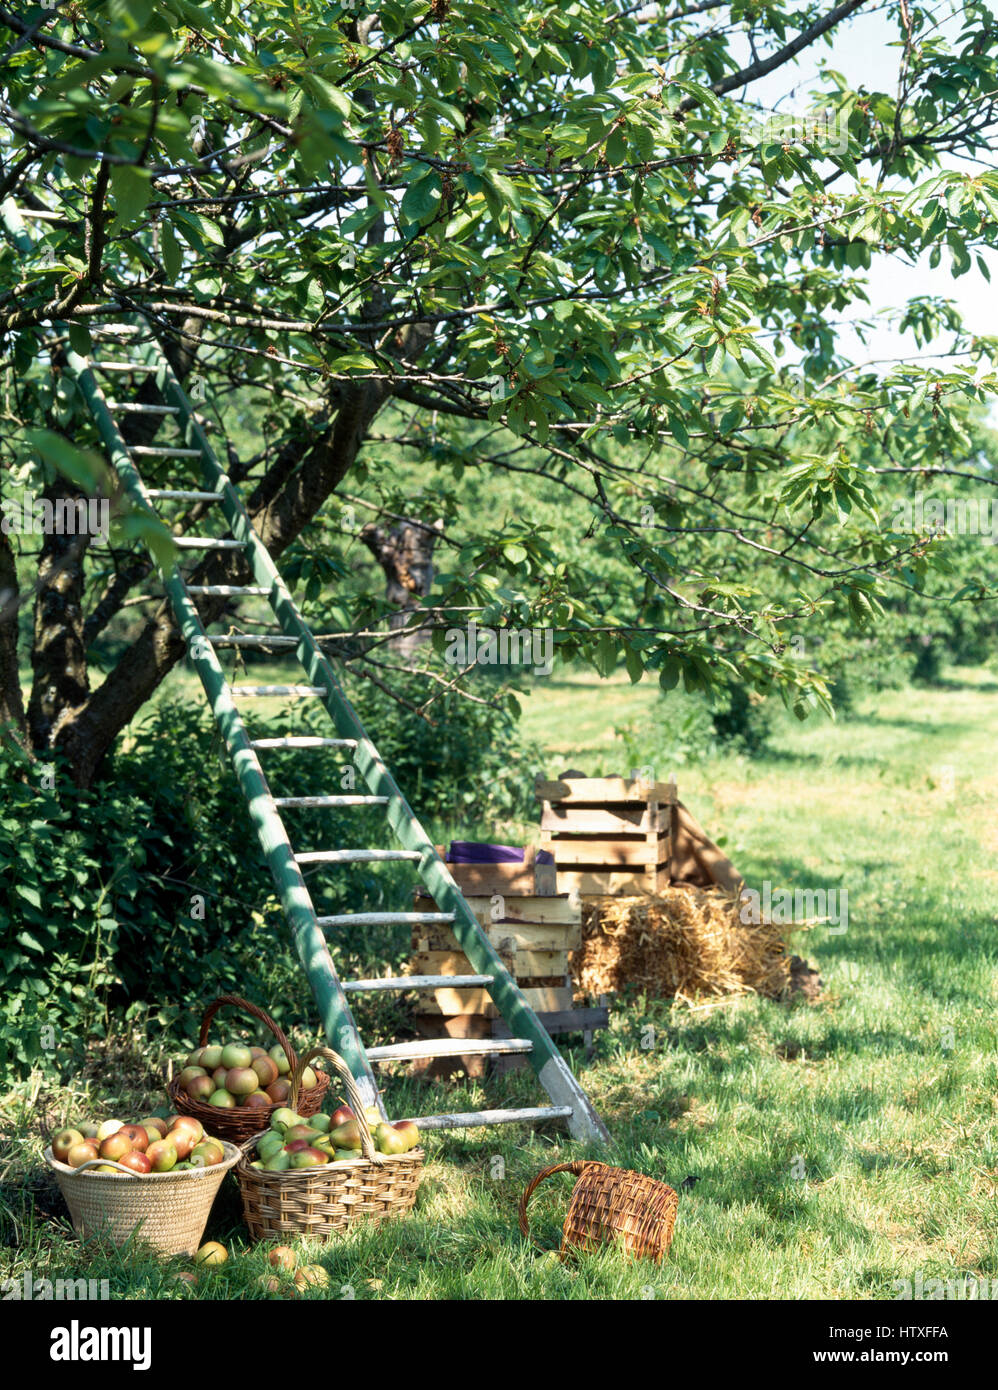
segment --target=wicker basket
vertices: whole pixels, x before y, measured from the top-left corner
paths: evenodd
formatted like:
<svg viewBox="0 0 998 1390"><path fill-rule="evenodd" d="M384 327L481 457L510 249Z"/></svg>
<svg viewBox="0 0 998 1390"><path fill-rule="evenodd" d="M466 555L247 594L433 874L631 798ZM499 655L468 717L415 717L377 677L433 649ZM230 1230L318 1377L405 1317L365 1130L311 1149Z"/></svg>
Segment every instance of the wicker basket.
<svg viewBox="0 0 998 1390"><path fill-rule="evenodd" d="M175 1078L165 1087L177 1113L189 1115L199 1120L208 1132L238 1144L268 1128L271 1113L282 1103L275 1103L266 1107L242 1107L226 1110L193 1100ZM277 1023L261 1008L237 995L224 995L213 1001L205 1010L200 1026L199 1047L207 1046L209 1028L215 1015L223 1005L234 1005L266 1025L284 1050L293 1074L299 1060L288 1039ZM329 1084L329 1076L323 1072L317 1072L317 1086L301 1093L299 1113L306 1117L319 1112Z"/></svg>
<svg viewBox="0 0 998 1390"><path fill-rule="evenodd" d="M564 1225L560 1253L563 1257L572 1249L592 1251L607 1243L620 1243L628 1253L660 1262L667 1254L671 1243L678 1204L677 1193L665 1183L631 1171L609 1166L597 1161L582 1160L551 1165L543 1170L527 1185L520 1202L519 1221L522 1234L528 1235L527 1202L539 1183L553 1173L568 1171L577 1175Z"/></svg>
<svg viewBox="0 0 998 1390"><path fill-rule="evenodd" d="M98 1166L108 1165L108 1160L93 1160L74 1169L54 1159L51 1148L45 1149L44 1159L53 1172L68 1207L75 1232L82 1237L107 1236L116 1247L124 1244L133 1236L148 1243L165 1256L193 1252L199 1247L212 1204L226 1173L242 1157L237 1146L223 1141L225 1156L222 1162L210 1167L160 1173L137 1174L115 1162L113 1173L92 1171Z"/></svg>
<svg viewBox="0 0 998 1390"><path fill-rule="evenodd" d="M235 1170L242 1196L244 1217L253 1240L295 1234L326 1239L361 1219L377 1220L407 1214L414 1206L425 1156L421 1147L399 1155L383 1155L375 1149L361 1096L347 1065L337 1053L325 1047L316 1047L300 1061L294 1075L292 1096L304 1066L317 1056L327 1059L340 1076L361 1131L362 1155L356 1159L283 1172L268 1172L249 1166L258 1135L242 1145L243 1157Z"/></svg>

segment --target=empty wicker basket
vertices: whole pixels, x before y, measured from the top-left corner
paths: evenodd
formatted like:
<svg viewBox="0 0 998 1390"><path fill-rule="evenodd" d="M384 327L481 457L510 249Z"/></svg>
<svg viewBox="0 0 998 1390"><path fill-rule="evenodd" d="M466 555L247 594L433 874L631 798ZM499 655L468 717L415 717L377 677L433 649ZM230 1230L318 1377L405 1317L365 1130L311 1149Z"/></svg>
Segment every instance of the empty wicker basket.
<svg viewBox="0 0 998 1390"><path fill-rule="evenodd" d="M665 1183L635 1172L609 1166L597 1161L581 1160L553 1165L541 1171L527 1186L520 1201L519 1222L523 1235L528 1236L527 1202L539 1183L552 1174L567 1171L577 1175L564 1225L560 1252L563 1257L570 1250L592 1251L607 1243L618 1243L630 1254L660 1262L667 1254L671 1243L678 1204L677 1193Z"/></svg>
<svg viewBox="0 0 998 1390"><path fill-rule="evenodd" d="M380 1220L409 1213L415 1204L425 1155L421 1147L400 1155L383 1155L375 1149L364 1110L364 1103L345 1061L331 1049L319 1046L300 1059L293 1078L290 1106L293 1110L301 1073L312 1058L325 1057L339 1074L361 1131L362 1150L357 1159L280 1172L270 1172L250 1167L258 1135L242 1144L243 1156L236 1170L242 1197L244 1218L253 1239L298 1235L326 1239L358 1220Z"/></svg>
<svg viewBox="0 0 998 1390"><path fill-rule="evenodd" d="M107 1165L108 1160L96 1160L74 1169L54 1159L50 1147L45 1150L44 1159L53 1172L68 1207L75 1231L83 1238L105 1236L118 1247L133 1237L146 1242L164 1255L191 1254L199 1247L212 1204L227 1171L240 1160L239 1148L223 1140L225 1158L216 1166L172 1172L137 1174L116 1163L114 1173L93 1171L99 1165Z"/></svg>

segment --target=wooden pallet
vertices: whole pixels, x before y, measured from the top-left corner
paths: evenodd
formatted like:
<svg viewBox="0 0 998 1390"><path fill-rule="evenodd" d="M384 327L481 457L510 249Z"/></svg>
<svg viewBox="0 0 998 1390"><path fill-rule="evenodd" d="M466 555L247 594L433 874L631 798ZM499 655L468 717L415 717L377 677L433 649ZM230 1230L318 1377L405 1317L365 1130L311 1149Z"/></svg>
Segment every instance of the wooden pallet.
<svg viewBox="0 0 998 1390"><path fill-rule="evenodd" d="M672 815L676 799L675 784L638 779L565 777L557 780L538 780L535 793L542 802L541 848L549 850L555 859L559 887L581 897L658 892L670 883Z"/></svg>

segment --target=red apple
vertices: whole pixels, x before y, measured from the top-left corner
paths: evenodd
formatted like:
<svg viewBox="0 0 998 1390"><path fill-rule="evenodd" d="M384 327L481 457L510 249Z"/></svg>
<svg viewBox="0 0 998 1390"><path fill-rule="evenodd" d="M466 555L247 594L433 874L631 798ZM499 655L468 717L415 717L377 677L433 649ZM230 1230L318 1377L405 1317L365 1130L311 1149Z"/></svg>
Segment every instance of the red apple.
<svg viewBox="0 0 998 1390"><path fill-rule="evenodd" d="M132 1141L125 1132L124 1128L102 1141L99 1150L99 1156L104 1159L115 1161L119 1161L127 1154L133 1151Z"/></svg>
<svg viewBox="0 0 998 1390"><path fill-rule="evenodd" d="M136 1149L124 1155L119 1161L123 1167L139 1174L146 1174L152 1171L152 1165L146 1153Z"/></svg>
<svg viewBox="0 0 998 1390"><path fill-rule="evenodd" d="M225 1089L238 1097L250 1094L259 1088L259 1078L255 1070L251 1067L233 1067L228 1072L224 1083Z"/></svg>
<svg viewBox="0 0 998 1390"><path fill-rule="evenodd" d="M268 1254L268 1260L271 1266L288 1270L295 1269L297 1261L294 1250L287 1246L279 1246L272 1249Z"/></svg>
<svg viewBox="0 0 998 1390"><path fill-rule="evenodd" d="M204 1103L216 1089L213 1078L205 1073L192 1079L185 1089L191 1100Z"/></svg>
<svg viewBox="0 0 998 1390"><path fill-rule="evenodd" d="M259 1085L265 1088L278 1080L278 1070L276 1064L265 1052L255 1057L250 1066L258 1077Z"/></svg>
<svg viewBox="0 0 998 1390"><path fill-rule="evenodd" d="M195 1146L195 1140L193 1134L187 1129L175 1129L170 1131L163 1142L175 1146L178 1162L187 1159Z"/></svg>
<svg viewBox="0 0 998 1390"><path fill-rule="evenodd" d="M146 1153L153 1171L160 1172L170 1171L176 1164L178 1160L177 1150L173 1142L169 1139L164 1139L150 1145Z"/></svg>
<svg viewBox="0 0 998 1390"><path fill-rule="evenodd" d="M132 1149L144 1153L150 1141L147 1130L139 1124L125 1124L118 1133L125 1135L131 1140Z"/></svg>
<svg viewBox="0 0 998 1390"><path fill-rule="evenodd" d="M180 1073L178 1077L179 1084L185 1089L189 1091L190 1082L197 1077L208 1075L204 1068L197 1066L186 1066Z"/></svg>
<svg viewBox="0 0 998 1390"><path fill-rule="evenodd" d="M265 1088L266 1092L272 1103L280 1105L285 1105L290 1098L291 1088L290 1084L287 1080L279 1079L270 1084Z"/></svg>
<svg viewBox="0 0 998 1390"><path fill-rule="evenodd" d="M204 1136L204 1130L201 1122L192 1116L178 1115L175 1119L168 1132L185 1131L191 1134L193 1144L199 1143Z"/></svg>
<svg viewBox="0 0 998 1390"><path fill-rule="evenodd" d="M271 1100L264 1091L258 1090L241 1097L241 1106L248 1108L269 1108L273 1102Z"/></svg>
<svg viewBox="0 0 998 1390"><path fill-rule="evenodd" d="M206 1167L215 1166L224 1160L224 1150L220 1144L211 1140L205 1140L191 1151L190 1159L193 1165Z"/></svg>
<svg viewBox="0 0 998 1390"><path fill-rule="evenodd" d="M164 1137L168 1131L168 1127L165 1121L161 1118L154 1116L143 1117L138 1123L145 1129L154 1128L159 1132L160 1137Z"/></svg>

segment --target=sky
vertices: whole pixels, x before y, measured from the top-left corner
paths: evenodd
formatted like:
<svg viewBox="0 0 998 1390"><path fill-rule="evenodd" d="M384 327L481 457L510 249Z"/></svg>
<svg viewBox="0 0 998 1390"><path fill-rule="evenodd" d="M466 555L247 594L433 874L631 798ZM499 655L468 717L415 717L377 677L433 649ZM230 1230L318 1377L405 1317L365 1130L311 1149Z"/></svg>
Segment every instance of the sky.
<svg viewBox="0 0 998 1390"><path fill-rule="evenodd" d="M836 31L830 45L822 40L802 52L793 67L783 67L751 86L748 98L764 105L792 111L806 111L812 82L818 77L821 61L844 74L852 87L892 93L896 92L900 48L890 46L898 41L898 5L859 13ZM896 308L915 295L939 295L955 301L969 331L983 334L996 333L995 308L998 285L998 256L987 250L983 255L993 278L990 285L975 265L959 279L951 276L948 250L944 249L938 268L929 268L927 252L916 265L905 264L896 256L877 254L867 275L868 309L864 306L848 317L869 318L882 311ZM933 357L917 345L911 332L902 333L885 322L862 343L854 332L842 331L839 350L857 363L873 358L899 358L926 363ZM967 161L944 157L944 167L969 173L974 166ZM930 7L940 18L960 11L948 0ZM951 18L942 28L949 37L959 32L959 23Z"/></svg>

